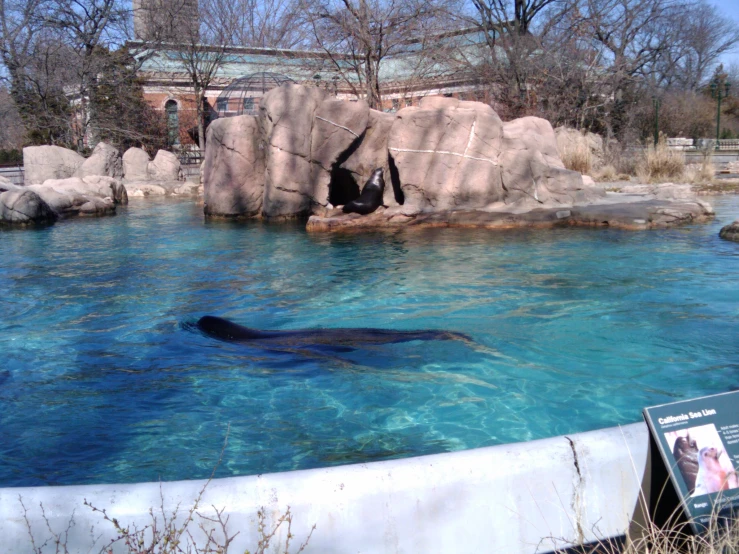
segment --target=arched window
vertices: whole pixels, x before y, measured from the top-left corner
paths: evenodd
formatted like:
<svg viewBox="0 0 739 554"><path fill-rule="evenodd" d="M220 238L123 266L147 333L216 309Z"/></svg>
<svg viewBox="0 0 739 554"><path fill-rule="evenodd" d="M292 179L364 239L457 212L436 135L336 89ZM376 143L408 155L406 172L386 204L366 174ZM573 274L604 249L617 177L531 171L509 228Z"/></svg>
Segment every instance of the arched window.
<svg viewBox="0 0 739 554"><path fill-rule="evenodd" d="M170 146L179 144L179 127L178 106L176 100L168 100L165 105L165 110L167 118L168 143Z"/></svg>

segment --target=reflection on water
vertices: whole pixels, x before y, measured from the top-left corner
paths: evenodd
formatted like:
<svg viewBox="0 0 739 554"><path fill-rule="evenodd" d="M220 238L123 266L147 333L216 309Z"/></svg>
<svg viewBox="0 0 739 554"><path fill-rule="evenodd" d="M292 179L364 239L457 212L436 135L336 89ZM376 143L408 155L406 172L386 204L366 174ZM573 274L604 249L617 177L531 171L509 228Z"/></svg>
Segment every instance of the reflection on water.
<svg viewBox="0 0 739 554"><path fill-rule="evenodd" d="M739 387L739 246L718 239L717 230L739 212L739 198L718 198L716 223L670 230L633 233L613 230L491 231L442 229L348 235L306 234L300 225L204 223L199 207L187 203L134 200L114 218L65 221L45 229L0 232L0 429L0 486L206 478L218 457L227 425L232 430L219 476L250 474L401 457L546 437L636 421L643 406ZM187 330L187 323L211 313L256 328L375 327L399 330L446 329L468 334L474 341L419 341L344 349L296 348L281 349L221 342Z"/></svg>

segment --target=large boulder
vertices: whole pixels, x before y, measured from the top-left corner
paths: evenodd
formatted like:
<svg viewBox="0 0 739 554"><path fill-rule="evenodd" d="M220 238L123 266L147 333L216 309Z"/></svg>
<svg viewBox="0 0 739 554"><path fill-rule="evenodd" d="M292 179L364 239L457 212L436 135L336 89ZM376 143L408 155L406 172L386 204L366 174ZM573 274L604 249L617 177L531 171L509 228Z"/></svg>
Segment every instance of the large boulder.
<svg viewBox="0 0 739 554"><path fill-rule="evenodd" d="M39 185L29 185L27 188L36 194L58 214L62 216L79 215L106 215L115 214L116 204L125 204L129 201L126 189L115 179L103 176L88 176L83 178L74 177L65 179L50 179Z"/></svg>
<svg viewBox="0 0 739 554"><path fill-rule="evenodd" d="M7 178L3 176L0 176L0 192L3 192L11 190L17 190L23 188L13 183Z"/></svg>
<svg viewBox="0 0 739 554"><path fill-rule="evenodd" d="M10 190L0 193L0 223L11 225L25 225L37 223L48 223L57 220L57 215L51 207L38 195L34 191L22 189L23 190Z"/></svg>
<svg viewBox="0 0 739 554"><path fill-rule="evenodd" d="M419 107L408 107L399 111L390 131L387 148L394 160L406 204L411 208L441 210L469 207L483 207L506 199L507 191L503 184L499 159L503 137L503 123L491 107L482 103L462 101L451 98L429 97L422 99Z"/></svg>
<svg viewBox="0 0 739 554"><path fill-rule="evenodd" d="M251 217L259 215L262 209L265 181L264 157L260 139L258 122L256 116L244 115L236 117L217 119L210 124L207 134L205 158L202 171L202 177L204 188L204 210L206 215L228 217Z"/></svg>
<svg viewBox="0 0 739 554"><path fill-rule="evenodd" d="M739 220L737 220L732 223L723 227L719 233L719 237L728 240L739 242Z"/></svg>
<svg viewBox="0 0 739 554"><path fill-rule="evenodd" d="M106 176L118 179L123 178L123 171L121 154L116 148L106 143L100 142L95 147L90 157L86 159L74 174L75 177L100 176Z"/></svg>
<svg viewBox="0 0 739 554"><path fill-rule="evenodd" d="M148 166L151 160L147 152L140 148L133 147L126 150L122 157L122 162L123 178L129 181L144 181L148 179Z"/></svg>
<svg viewBox="0 0 739 554"><path fill-rule="evenodd" d="M128 200L125 187L116 179L109 177L97 175L92 175L81 178L77 177L65 179L52 179L44 182L40 187L53 189L59 192L70 193L98 197L102 199L109 198L114 204L126 204Z"/></svg>
<svg viewBox="0 0 739 554"><path fill-rule="evenodd" d="M311 140L316 111L324 99L324 92L317 88L288 84L273 89L266 93L259 104L259 123L261 137L265 145L265 189L263 203L263 214L267 217L290 217L308 214L316 200L313 179L313 167L310 159L311 151Z"/></svg>
<svg viewBox="0 0 739 554"><path fill-rule="evenodd" d="M49 179L59 179L72 177L79 168L86 161L83 157L71 150L57 146L32 146L23 148L24 172L24 184L39 184Z"/></svg>
<svg viewBox="0 0 739 554"><path fill-rule="evenodd" d="M559 155L556 138L550 123L546 120L535 117L525 117L504 123L500 155L498 159L502 169L501 177L503 186L507 191L505 203L531 208L542 207L570 206L594 201L605 196L605 191L602 187L584 184L581 174L566 169Z"/></svg>
<svg viewBox="0 0 739 554"><path fill-rule="evenodd" d="M126 182L125 185L126 190L129 197L137 197L164 196L168 196L168 190L157 182L155 183L148 181L137 181L133 182Z"/></svg>
<svg viewBox="0 0 739 554"><path fill-rule="evenodd" d="M153 160L147 165L147 172L149 180L158 181L174 181L181 180L181 165L179 160L175 154L160 149Z"/></svg>

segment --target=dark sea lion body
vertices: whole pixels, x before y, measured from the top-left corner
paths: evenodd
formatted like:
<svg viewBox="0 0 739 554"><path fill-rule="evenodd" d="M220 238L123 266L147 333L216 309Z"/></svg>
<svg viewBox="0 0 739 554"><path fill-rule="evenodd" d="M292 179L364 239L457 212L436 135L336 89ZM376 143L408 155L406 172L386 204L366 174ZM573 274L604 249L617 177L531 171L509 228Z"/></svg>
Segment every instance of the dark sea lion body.
<svg viewBox="0 0 739 554"><path fill-rule="evenodd" d="M254 343L259 345L284 347L305 346L353 347L357 346L406 342L417 340L451 340L472 341L466 335L449 331L431 330L405 331L371 328L327 328L292 330L261 330L245 327L219 317L211 316L204 316L196 324L198 329L205 334L217 339L231 342Z"/></svg>
<svg viewBox="0 0 739 554"><path fill-rule="evenodd" d="M346 204L343 208L343 213L358 213L362 215L366 215L373 212L382 205L385 185L382 168L376 168L373 172L370 178L365 184L359 197L356 199Z"/></svg>
<svg viewBox="0 0 739 554"><path fill-rule="evenodd" d="M678 437L675 442L673 449L673 455L680 471L685 481L690 494L692 494L695 488L696 480L699 468L698 456L699 450L696 441L691 439L689 435L686 437Z"/></svg>

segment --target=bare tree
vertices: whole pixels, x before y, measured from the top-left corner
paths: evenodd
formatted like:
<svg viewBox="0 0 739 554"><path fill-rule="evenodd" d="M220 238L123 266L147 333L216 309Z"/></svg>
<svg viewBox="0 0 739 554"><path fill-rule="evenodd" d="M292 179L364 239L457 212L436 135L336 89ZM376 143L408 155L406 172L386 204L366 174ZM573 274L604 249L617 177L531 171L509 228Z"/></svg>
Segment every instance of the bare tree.
<svg viewBox="0 0 739 554"><path fill-rule="evenodd" d="M120 47L128 37L129 8L123 0L3 0L0 4L0 23L2 27L0 50L11 95L28 131L28 140L33 143L58 144L77 148L84 138L98 141L101 127L99 105L102 100L109 113L116 112L111 107L119 97L123 103L128 90L140 89L140 83L131 78L137 68L137 58ZM100 94L100 80L103 74L109 95ZM124 63L127 67L112 71L113 65ZM105 126L112 122L107 114Z"/></svg>
<svg viewBox="0 0 739 554"><path fill-rule="evenodd" d="M3 75L13 100L34 142L46 142L54 144L68 144L70 140L69 105L63 91L64 82L60 77L60 73L64 73L68 66L62 62L57 72L54 67L63 60L64 46L45 25L44 18L51 6L47 0L1 0L0 5L0 55L5 70Z"/></svg>
<svg viewBox="0 0 739 554"><path fill-rule="evenodd" d="M371 108L381 109L382 103L381 83L383 66L390 57L415 57L407 67L425 67L417 58L428 53L428 48L418 48L420 37L432 37L445 28L446 21L440 17L443 0L302 0L302 5L315 42L328 56L335 71L358 97L365 97Z"/></svg>
<svg viewBox="0 0 739 554"><path fill-rule="evenodd" d="M75 112L75 124L80 138L96 139L94 132L97 118L96 105L92 100L98 85L98 76L109 61L109 51L125 41L125 22L129 16L129 8L120 0L53 0L52 8L46 17L46 23L52 29L56 30L58 39L64 44L71 55L65 66L74 70L74 78L65 83L68 96L73 96L75 100L72 105Z"/></svg>
<svg viewBox="0 0 739 554"><path fill-rule="evenodd" d="M471 11L451 14L459 24L475 32L468 35L468 41L459 43L452 61L477 82L478 87L487 91L486 97L506 117L516 117L530 113L536 109L537 97L536 91L542 80L542 70L548 69L553 77L558 74L554 66L566 59L561 55L558 60L547 58L554 52L546 48L560 45L548 38L568 11L569 4L563 0L470 0Z"/></svg>
<svg viewBox="0 0 739 554"><path fill-rule="evenodd" d="M477 22L482 30L488 35L487 39L493 41L501 33L525 35L531 32L534 20L539 14L564 2L563 0L512 0L470 0L478 16Z"/></svg>
<svg viewBox="0 0 739 554"><path fill-rule="evenodd" d="M227 18L222 19L213 15L226 12L228 0L149 0L138 15L142 28L146 31L141 35L152 48L151 67L160 66L163 73L183 75L191 87L194 97L196 116L197 141L200 149L204 151L205 143L206 118L209 114L206 99L206 93L216 77L226 58L229 44L234 35L234 22Z"/></svg>
<svg viewBox="0 0 739 554"><path fill-rule="evenodd" d="M235 0L231 2L214 2L204 15L208 20L208 26L214 28L220 26L223 21L229 21L228 28L224 30L224 38L227 44L234 46L249 46L265 48L280 48L289 49L306 47L309 42L309 30L302 20L299 0Z"/></svg>
<svg viewBox="0 0 739 554"><path fill-rule="evenodd" d="M675 90L696 91L704 84L723 55L735 49L739 43L739 25L723 15L713 6L702 0L698 0L670 14L668 24L675 29L674 40L655 66L654 82L657 87Z"/></svg>
<svg viewBox="0 0 739 554"><path fill-rule="evenodd" d="M7 89L0 87L0 151L19 150L23 145L26 133L24 124L16 105Z"/></svg>

